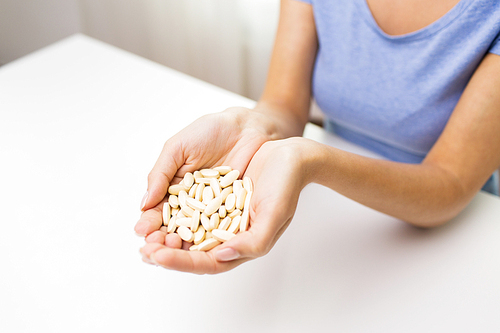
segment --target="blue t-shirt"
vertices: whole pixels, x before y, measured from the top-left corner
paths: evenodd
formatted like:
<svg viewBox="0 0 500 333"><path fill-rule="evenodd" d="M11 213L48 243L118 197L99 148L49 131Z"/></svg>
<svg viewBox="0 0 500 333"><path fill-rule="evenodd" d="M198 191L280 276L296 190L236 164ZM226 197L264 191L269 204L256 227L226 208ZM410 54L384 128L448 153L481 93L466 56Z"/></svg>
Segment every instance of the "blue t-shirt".
<svg viewBox="0 0 500 333"><path fill-rule="evenodd" d="M338 135L374 151L391 160L410 163L420 163L438 138L445 126L468 81L485 55L489 52L500 54L500 0L462 0L444 16L428 26L412 33L398 36L391 36L383 32L375 21L365 0L301 0L312 4L319 42L319 47L313 75L313 95L318 105L330 121L329 125Z"/></svg>

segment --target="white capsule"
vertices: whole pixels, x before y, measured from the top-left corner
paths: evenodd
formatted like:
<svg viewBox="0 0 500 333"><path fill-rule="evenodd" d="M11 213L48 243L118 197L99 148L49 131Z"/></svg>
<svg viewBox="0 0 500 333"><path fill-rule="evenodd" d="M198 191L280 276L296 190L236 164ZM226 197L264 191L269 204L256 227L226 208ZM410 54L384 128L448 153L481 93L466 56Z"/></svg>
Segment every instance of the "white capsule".
<svg viewBox="0 0 500 333"><path fill-rule="evenodd" d="M220 218L225 218L227 214L227 212L225 208L225 205L221 205L219 209L219 214Z"/></svg>
<svg viewBox="0 0 500 333"><path fill-rule="evenodd" d="M168 225L171 215L170 210L170 206L168 202L165 202L163 205L162 218L163 216L163 225L166 226Z"/></svg>
<svg viewBox="0 0 500 333"><path fill-rule="evenodd" d="M217 229L226 230L227 230L231 223L231 218L227 217L226 217L219 223L219 227L218 225Z"/></svg>
<svg viewBox="0 0 500 333"><path fill-rule="evenodd" d="M209 185L210 183L210 178L198 178L196 182L200 184Z"/></svg>
<svg viewBox="0 0 500 333"><path fill-rule="evenodd" d="M181 238L183 240L187 242L192 242L194 238L194 234L188 227L184 226L179 226L179 229L178 227L177 232Z"/></svg>
<svg viewBox="0 0 500 333"><path fill-rule="evenodd" d="M169 233L174 233L177 227L176 221L177 217L175 216L173 216L170 220L167 227L167 232Z"/></svg>
<svg viewBox="0 0 500 333"><path fill-rule="evenodd" d="M236 208L240 209L241 210L243 209L247 193L246 189L242 188L237 196L236 204Z"/></svg>
<svg viewBox="0 0 500 333"><path fill-rule="evenodd" d="M207 205L204 211L205 215L209 216L216 212L218 210L222 203L222 200L220 196L211 200Z"/></svg>
<svg viewBox="0 0 500 333"><path fill-rule="evenodd" d="M233 170L226 174L225 176L221 177L219 182L220 182L221 187L224 188L230 186L239 176L239 171L237 170Z"/></svg>
<svg viewBox="0 0 500 333"><path fill-rule="evenodd" d="M239 216L237 216L233 219L232 220L231 224L228 229L228 231L233 233L236 234L239 230L239 229L241 218L240 214Z"/></svg>
<svg viewBox="0 0 500 333"><path fill-rule="evenodd" d="M234 187L230 186L225 188L221 191L221 195L220 195L222 199L223 204L227 198L228 195L232 193L233 189L233 188Z"/></svg>
<svg viewBox="0 0 500 333"><path fill-rule="evenodd" d="M202 201L204 204L208 204L214 197L214 194L212 189L210 186L206 186L203 191L202 200Z"/></svg>
<svg viewBox="0 0 500 333"><path fill-rule="evenodd" d="M198 245L199 244L205 239L205 233L206 231L204 227L203 226L199 226L198 230L194 233L194 244Z"/></svg>
<svg viewBox="0 0 500 333"><path fill-rule="evenodd" d="M180 209L175 216L178 218L185 218L189 216L186 216Z"/></svg>
<svg viewBox="0 0 500 333"><path fill-rule="evenodd" d="M188 197L194 198L196 193L196 190L199 184L194 184L190 189L188 193Z"/></svg>
<svg viewBox="0 0 500 333"><path fill-rule="evenodd" d="M187 191L181 190L178 195L179 204L181 207L185 207L186 205L186 200L188 197Z"/></svg>
<svg viewBox="0 0 500 333"><path fill-rule="evenodd" d="M240 226L240 232L243 232L247 230L249 222L249 211L247 210L245 210L242 215L241 217Z"/></svg>
<svg viewBox="0 0 500 333"><path fill-rule="evenodd" d="M247 190L245 191L249 192L253 191L253 184L250 178L251 177L245 176L243 179L243 187Z"/></svg>
<svg viewBox="0 0 500 333"><path fill-rule="evenodd" d="M204 184L196 184L198 185L196 190L195 197L196 200L201 202L202 201L202 197L205 186Z"/></svg>
<svg viewBox="0 0 500 333"><path fill-rule="evenodd" d="M195 182L195 183L199 183L198 179L203 178L203 176L200 171L195 171L193 174Z"/></svg>
<svg viewBox="0 0 500 333"><path fill-rule="evenodd" d="M187 198L186 201L187 206L191 207L192 209L197 210L204 211L206 207L207 206L203 203L193 198Z"/></svg>
<svg viewBox="0 0 500 333"><path fill-rule="evenodd" d="M243 188L243 184L242 180L235 180L233 183L233 192L237 197L239 194L239 193Z"/></svg>
<svg viewBox="0 0 500 333"><path fill-rule="evenodd" d="M210 218L209 228L209 232L210 231L217 228L219 226L220 220L219 215L217 214L212 214Z"/></svg>
<svg viewBox="0 0 500 333"><path fill-rule="evenodd" d="M169 204L172 208L177 208L179 205L178 197L175 195L170 195L168 200Z"/></svg>
<svg viewBox="0 0 500 333"><path fill-rule="evenodd" d="M207 230L205 234L205 240L208 239L213 238L211 231L209 231Z"/></svg>
<svg viewBox="0 0 500 333"><path fill-rule="evenodd" d="M214 196L219 196L221 193L221 188L217 179L215 178L211 178L210 182L210 186L213 192Z"/></svg>
<svg viewBox="0 0 500 333"><path fill-rule="evenodd" d="M219 173L217 170L211 169L202 169L200 171L203 176L207 178L218 178L220 174Z"/></svg>
<svg viewBox="0 0 500 333"><path fill-rule="evenodd" d="M204 228L204 229L208 231L210 228L210 218L204 214L202 213L200 216L201 223Z"/></svg>
<svg viewBox="0 0 500 333"><path fill-rule="evenodd" d="M194 183L194 177L192 173L190 172L188 172L184 175L183 182L185 186L190 188Z"/></svg>
<svg viewBox="0 0 500 333"><path fill-rule="evenodd" d="M233 212L236 206L236 197L234 193L232 193L228 195L225 201L225 207L227 212L229 213Z"/></svg>
<svg viewBox="0 0 500 333"><path fill-rule="evenodd" d="M234 218L237 216L240 216L242 214L241 210L237 209L235 209L235 210L231 212L228 216L233 219Z"/></svg>
<svg viewBox="0 0 500 333"><path fill-rule="evenodd" d="M208 251L210 250L221 243L221 242L217 240L214 238L208 238L210 239L205 239L203 242L198 245L198 250L201 251Z"/></svg>
<svg viewBox="0 0 500 333"><path fill-rule="evenodd" d="M218 229L214 229L213 231L212 229L212 234L213 238L214 238L221 242L225 242L229 240L234 237L235 237L235 234L225 230Z"/></svg>
<svg viewBox="0 0 500 333"><path fill-rule="evenodd" d="M181 208L181 212L187 217L192 217L193 213L194 213L194 209L193 209L187 205Z"/></svg>
<svg viewBox="0 0 500 333"><path fill-rule="evenodd" d="M215 167L212 169L218 171L220 175L224 175L230 172L231 170L232 172L232 168L229 166L217 166L219 167Z"/></svg>
<svg viewBox="0 0 500 333"><path fill-rule="evenodd" d="M182 184L176 184L169 186L168 191L169 194L174 195L178 195L181 190L185 191L188 189Z"/></svg>
<svg viewBox="0 0 500 333"><path fill-rule="evenodd" d="M200 211L196 210L195 210L192 217L191 218L191 223L190 228L192 232L196 232L198 230L200 223Z"/></svg>
<svg viewBox="0 0 500 333"><path fill-rule="evenodd" d="M198 245L195 244L189 247L189 251L197 251L198 249Z"/></svg>
<svg viewBox="0 0 500 333"><path fill-rule="evenodd" d="M175 222L176 222L177 227L184 226L189 228L191 227L192 219L191 217L186 217L182 218L177 218Z"/></svg>
<svg viewBox="0 0 500 333"><path fill-rule="evenodd" d="M250 207L250 203L253 193L253 191L249 191L251 192L248 192L246 196L244 205L243 210L245 210L249 211Z"/></svg>

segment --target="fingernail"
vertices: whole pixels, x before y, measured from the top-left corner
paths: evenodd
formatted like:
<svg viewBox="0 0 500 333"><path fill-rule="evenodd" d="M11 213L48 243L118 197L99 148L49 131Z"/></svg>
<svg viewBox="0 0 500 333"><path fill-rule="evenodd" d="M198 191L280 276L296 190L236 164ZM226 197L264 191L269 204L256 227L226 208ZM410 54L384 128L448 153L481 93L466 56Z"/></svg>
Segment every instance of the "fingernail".
<svg viewBox="0 0 500 333"><path fill-rule="evenodd" d="M239 254L237 251L232 248L226 248L219 250L215 255L217 260L220 261L229 261L233 260L238 259L240 255Z"/></svg>
<svg viewBox="0 0 500 333"><path fill-rule="evenodd" d="M143 197L142 201L141 202L141 206L140 208L142 211L146 203L148 197L148 193L147 191Z"/></svg>

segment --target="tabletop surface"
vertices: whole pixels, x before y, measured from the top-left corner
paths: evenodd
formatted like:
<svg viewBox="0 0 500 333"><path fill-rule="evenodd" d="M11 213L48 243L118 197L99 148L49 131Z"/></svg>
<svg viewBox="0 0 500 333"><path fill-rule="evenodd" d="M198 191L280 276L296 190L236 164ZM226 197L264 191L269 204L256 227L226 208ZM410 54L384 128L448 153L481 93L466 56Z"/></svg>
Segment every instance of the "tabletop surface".
<svg viewBox="0 0 500 333"><path fill-rule="evenodd" d="M82 35L76 35L0 68L0 203L1 207L0 258L0 332L152 332L312 332L499 332L500 325L500 199L480 192L462 213L443 227L427 230L412 227L403 222L363 206L319 185L309 185L302 192L293 222L269 254L224 274L201 276L167 270L142 263L138 250L145 241L134 234L133 228L140 214L138 206L146 188L146 178L158 155L165 140L203 114L220 111L235 105L251 107L254 102ZM308 125L304 136L344 149L371 156L368 152L327 133L313 125Z"/></svg>

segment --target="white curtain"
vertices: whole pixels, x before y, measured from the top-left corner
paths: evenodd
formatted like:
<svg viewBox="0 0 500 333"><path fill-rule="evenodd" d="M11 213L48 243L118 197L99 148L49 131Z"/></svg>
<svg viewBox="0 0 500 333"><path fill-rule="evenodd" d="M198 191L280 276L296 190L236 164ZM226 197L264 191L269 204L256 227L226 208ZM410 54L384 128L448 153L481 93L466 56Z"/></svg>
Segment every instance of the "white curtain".
<svg viewBox="0 0 500 333"><path fill-rule="evenodd" d="M263 88L279 16L279 0L80 0L82 31L89 35L188 74L250 98L257 99Z"/></svg>

